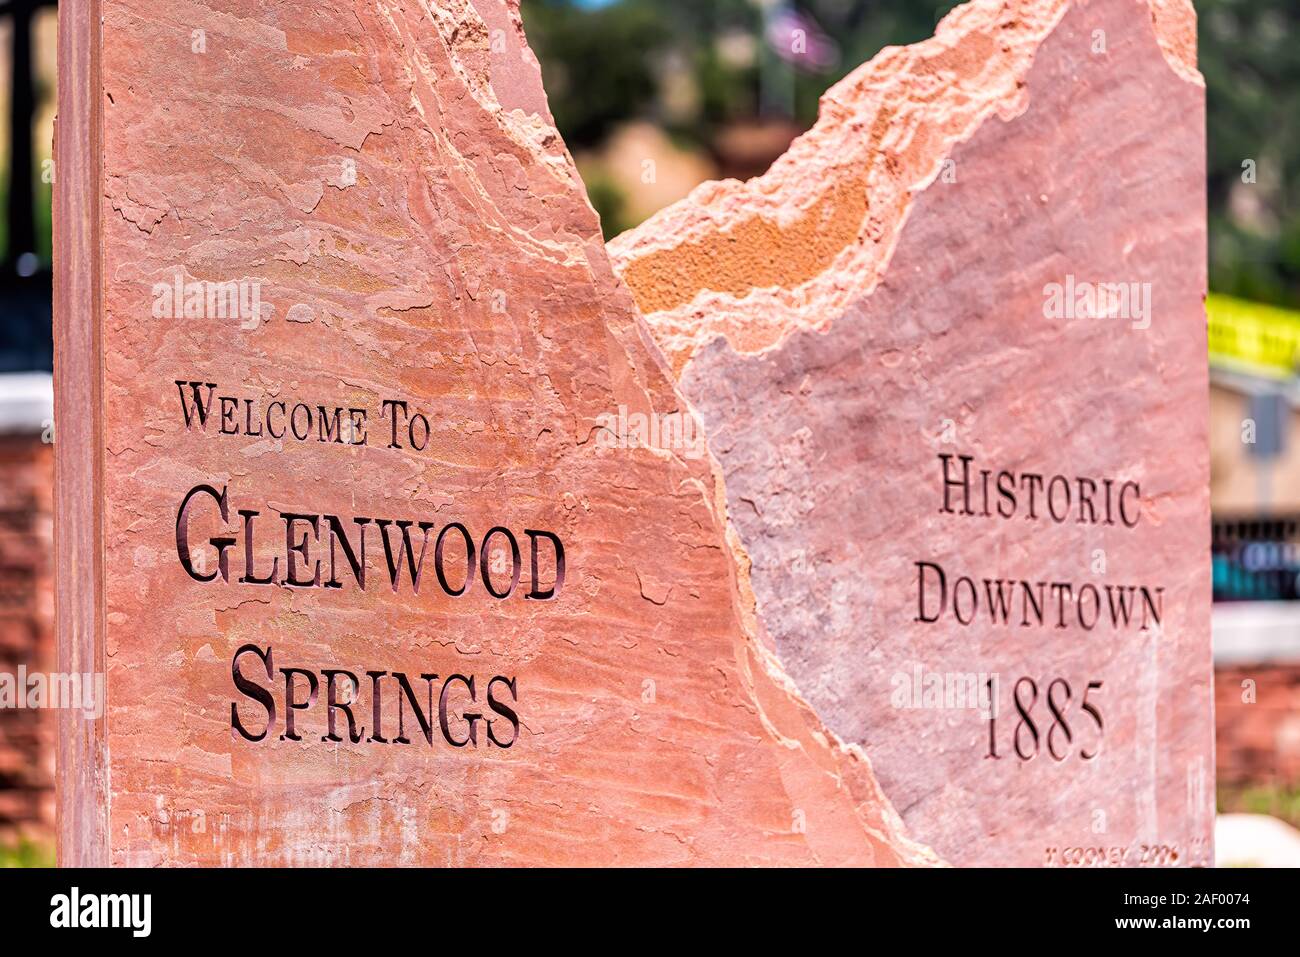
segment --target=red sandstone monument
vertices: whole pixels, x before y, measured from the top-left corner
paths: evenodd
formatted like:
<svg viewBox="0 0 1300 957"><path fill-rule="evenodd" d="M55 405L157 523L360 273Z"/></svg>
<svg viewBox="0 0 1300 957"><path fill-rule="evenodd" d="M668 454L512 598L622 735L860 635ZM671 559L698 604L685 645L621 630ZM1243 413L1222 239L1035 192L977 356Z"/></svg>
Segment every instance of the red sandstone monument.
<svg viewBox="0 0 1300 957"><path fill-rule="evenodd" d="M1212 812L1206 533L1203 101L1187 4L1112 0L971 4L951 14L930 42L881 54L826 96L821 123L760 180L707 186L608 251L554 122L514 3L460 0L395 7L289 0L229 17L201 8L105 0L61 12L56 214L57 618L62 671L107 674L106 716L60 715L60 862L67 864L755 865L1120 864L1207 864Z"/></svg>

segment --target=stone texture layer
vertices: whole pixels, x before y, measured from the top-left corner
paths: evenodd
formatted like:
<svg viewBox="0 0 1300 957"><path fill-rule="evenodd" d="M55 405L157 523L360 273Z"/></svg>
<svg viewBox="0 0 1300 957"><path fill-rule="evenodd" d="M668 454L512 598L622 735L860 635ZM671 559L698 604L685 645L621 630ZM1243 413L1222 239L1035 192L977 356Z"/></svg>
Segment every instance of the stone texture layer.
<svg viewBox="0 0 1300 957"><path fill-rule="evenodd" d="M746 568L728 542L720 480L710 460L596 443L599 418L619 411L671 413L685 407L628 294L611 274L596 218L551 119L515 5L489 1L198 3L103 0L103 500L110 861L115 864L927 864L938 857L909 840L859 748L838 743L757 638ZM229 487L234 508L258 508L277 531L276 510L401 517L557 531L565 543L569 570L562 597L549 603L401 591L267 588L191 581L178 564L174 534L180 497L199 482ZM231 656L245 642L274 646L276 665L515 676L523 731L512 748L325 744L320 706L301 715L304 742L232 738L231 704L257 715L232 687ZM392 396L434 413L431 448L423 453L206 435L181 423L176 379L218 383L219 391L371 407ZM154 317L154 285L181 273L186 281L258 281L265 312L259 323ZM257 556L263 570L284 544L264 540ZM369 573L383 577L383 557L372 538Z"/></svg>
<svg viewBox="0 0 1300 957"><path fill-rule="evenodd" d="M975 3L954 10L928 42L883 52L824 96L819 123L761 178L709 184L610 245L613 257L698 414L725 477L728 517L749 560L761 627L801 692L838 735L865 748L886 792L913 834L954 864L1060 863L1063 849L1101 848L1103 862L1146 863L1146 848L1172 847L1159 862L1209 864L1214 801L1209 630L1204 87L1194 67L1195 20L1189 4L1116 1ZM942 455L972 456L972 468L1139 483L1139 526L1026 518L1024 502L1012 520L944 513ZM1163 621L1132 627L1069 624L1023 627L1018 589L1010 624L992 621L984 580L1161 587ZM1073 281L1131 284L1152 294L1148 318L1049 311L1048 287ZM1002 681L996 759L990 757L988 721L969 707L908 707L906 695L928 677ZM1027 676L1043 695L1057 678L1070 684L1070 748L1056 731L1057 761L1019 723L1012 686ZM971 620L920 621L919 561L945 568L949 588L967 575L980 601ZM1104 731L1080 707L1092 681ZM1040 696L1035 724L1043 735L1053 724ZM1015 732L1028 759L1013 754Z"/></svg>
<svg viewBox="0 0 1300 957"><path fill-rule="evenodd" d="M51 602L52 446L38 433L0 434L0 673L8 684L4 694L13 696L0 707L0 846L30 842L44 846L50 844L54 823L53 769L55 732L53 711L27 708L32 699L17 700L19 668L24 675L49 672L54 665L54 635Z"/></svg>

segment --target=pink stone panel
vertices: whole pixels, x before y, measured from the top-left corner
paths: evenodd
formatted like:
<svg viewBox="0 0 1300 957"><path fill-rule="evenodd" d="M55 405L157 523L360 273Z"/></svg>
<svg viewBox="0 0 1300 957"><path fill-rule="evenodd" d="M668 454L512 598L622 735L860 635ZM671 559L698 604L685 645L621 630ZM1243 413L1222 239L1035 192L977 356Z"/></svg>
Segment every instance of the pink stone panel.
<svg viewBox="0 0 1300 957"><path fill-rule="evenodd" d="M839 737L862 746L910 832L955 865L1210 863L1214 795L1209 613L1204 87L1176 48L1192 22L1189 8L1172 24L1133 0L968 6L922 48L885 55L825 99L821 123L759 182L710 186L614 244L617 261L675 366L725 476L728 515L748 556L761 625L797 687ZM1005 97L976 121L963 119L971 100L994 83L967 85L997 49L1027 51L1008 68ZM826 237L846 215L864 216L860 233L823 269L810 242L792 242L812 209ZM1052 283L1074 296L1084 283L1122 284L1135 298L1114 310L1052 307ZM887 167L903 211L892 220L885 186L867 192L866 213L853 211L863 174ZM698 261L710 261L714 285L682 286ZM836 160L859 145L869 129L873 145L858 168ZM994 679L996 712L977 696ZM1004 472L1017 504L997 493ZM969 467L970 508L959 485ZM896 79L917 62L916 80ZM752 225L766 203L767 227Z"/></svg>

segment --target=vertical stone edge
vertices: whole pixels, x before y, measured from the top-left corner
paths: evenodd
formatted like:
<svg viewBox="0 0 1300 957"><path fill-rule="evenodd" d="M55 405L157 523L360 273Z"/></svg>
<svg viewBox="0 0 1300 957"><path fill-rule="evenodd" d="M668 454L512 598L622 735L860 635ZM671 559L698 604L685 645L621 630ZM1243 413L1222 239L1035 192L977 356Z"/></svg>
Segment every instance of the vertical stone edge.
<svg viewBox="0 0 1300 957"><path fill-rule="evenodd" d="M1197 122L1200 128L1201 150L1196 160L1199 189L1196 199L1202 225L1199 256L1202 299L1197 337L1200 359L1198 376L1201 398L1198 408L1202 422L1200 433L1202 456L1202 471L1198 479L1201 492L1201 540L1203 596L1203 629L1208 711L1207 794L1202 798L1208 823L1206 867L1216 867L1217 750L1214 649L1212 620L1213 612L1213 586L1210 431L1210 382L1208 340L1208 318L1205 305L1208 295L1208 155L1207 88L1202 78L1200 84ZM1199 59L1199 44L1195 29L1197 13L1193 7L1191 46L1192 55ZM1156 30L1163 46L1163 31Z"/></svg>
<svg viewBox="0 0 1300 957"><path fill-rule="evenodd" d="M57 54L58 97L55 142L53 302L55 419L54 560L57 667L60 672L97 676L105 673L103 577L103 460L101 308L102 87L100 69L102 27L101 0L65 0L59 4ZM59 710L56 785L58 863L65 867L108 865L108 829L107 704L103 702L99 719L89 720L79 708Z"/></svg>

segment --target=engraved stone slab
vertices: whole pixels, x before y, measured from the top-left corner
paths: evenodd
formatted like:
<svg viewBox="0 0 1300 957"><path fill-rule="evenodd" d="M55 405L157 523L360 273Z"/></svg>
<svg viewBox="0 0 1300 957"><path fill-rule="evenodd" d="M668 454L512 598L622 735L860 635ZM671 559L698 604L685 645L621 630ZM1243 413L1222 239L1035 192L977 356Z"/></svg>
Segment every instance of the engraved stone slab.
<svg viewBox="0 0 1300 957"><path fill-rule="evenodd" d="M802 700L756 632L747 563L726 532L720 478L707 456L671 454L633 430L626 442L597 441L630 422L683 423L684 402L606 256L596 218L551 120L515 5L486 0L385 4L296 0L218 7L164 0L108 0L61 8L58 211L58 607L62 668L108 674L108 716L99 722L65 714L61 729L61 862L72 864L928 864L939 858L909 838L858 748L840 743Z"/></svg>
<svg viewBox="0 0 1300 957"><path fill-rule="evenodd" d="M1195 15L1184 1L969 3L946 18L931 41L883 52L825 96L819 122L761 179L706 185L610 247L707 431L708 446L725 473L728 517L750 559L761 625L799 689L838 735L863 747L912 835L955 864L1212 864L1213 774L1209 630L1204 87L1194 65Z"/></svg>

